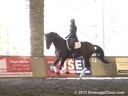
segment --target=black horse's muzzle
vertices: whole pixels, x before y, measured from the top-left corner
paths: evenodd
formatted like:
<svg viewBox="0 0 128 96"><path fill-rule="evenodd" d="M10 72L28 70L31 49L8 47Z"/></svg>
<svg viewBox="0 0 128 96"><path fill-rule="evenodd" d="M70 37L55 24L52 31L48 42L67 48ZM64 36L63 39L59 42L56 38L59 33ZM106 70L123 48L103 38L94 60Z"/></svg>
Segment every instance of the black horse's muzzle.
<svg viewBox="0 0 128 96"><path fill-rule="evenodd" d="M49 49L50 49L51 43L46 43L46 48Z"/></svg>

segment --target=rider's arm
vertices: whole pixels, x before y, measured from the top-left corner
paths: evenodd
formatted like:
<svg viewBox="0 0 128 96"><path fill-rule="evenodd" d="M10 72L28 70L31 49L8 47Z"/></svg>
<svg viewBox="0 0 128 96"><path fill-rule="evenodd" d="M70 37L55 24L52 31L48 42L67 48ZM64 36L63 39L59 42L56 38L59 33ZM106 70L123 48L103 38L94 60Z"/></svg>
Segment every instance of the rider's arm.
<svg viewBox="0 0 128 96"><path fill-rule="evenodd" d="M64 38L66 38L70 37L71 34L69 34L69 35Z"/></svg>

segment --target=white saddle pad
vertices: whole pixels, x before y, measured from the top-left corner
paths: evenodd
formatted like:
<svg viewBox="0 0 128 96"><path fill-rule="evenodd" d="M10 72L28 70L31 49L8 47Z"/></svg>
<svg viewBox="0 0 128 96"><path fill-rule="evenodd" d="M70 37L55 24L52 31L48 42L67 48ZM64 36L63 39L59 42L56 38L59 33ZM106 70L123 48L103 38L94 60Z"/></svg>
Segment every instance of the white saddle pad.
<svg viewBox="0 0 128 96"><path fill-rule="evenodd" d="M73 48L77 49L81 47L81 42L75 42L75 47Z"/></svg>

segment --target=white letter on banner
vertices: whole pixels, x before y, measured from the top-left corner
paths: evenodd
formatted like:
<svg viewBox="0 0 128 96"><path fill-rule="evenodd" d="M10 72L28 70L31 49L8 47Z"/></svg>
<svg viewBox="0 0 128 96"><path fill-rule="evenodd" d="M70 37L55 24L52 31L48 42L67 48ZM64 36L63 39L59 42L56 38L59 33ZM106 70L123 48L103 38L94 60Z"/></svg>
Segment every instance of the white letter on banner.
<svg viewBox="0 0 128 96"><path fill-rule="evenodd" d="M75 69L74 64L74 60L70 59L66 62L68 62L68 69L71 70Z"/></svg>
<svg viewBox="0 0 128 96"><path fill-rule="evenodd" d="M81 60L75 60L76 69L81 70L83 69L82 66Z"/></svg>

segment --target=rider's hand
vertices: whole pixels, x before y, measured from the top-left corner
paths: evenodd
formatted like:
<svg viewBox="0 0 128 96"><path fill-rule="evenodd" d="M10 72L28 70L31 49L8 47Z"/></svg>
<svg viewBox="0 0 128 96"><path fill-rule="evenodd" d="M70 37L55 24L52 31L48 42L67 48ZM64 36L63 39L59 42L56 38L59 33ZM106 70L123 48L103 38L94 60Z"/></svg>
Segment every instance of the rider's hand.
<svg viewBox="0 0 128 96"><path fill-rule="evenodd" d="M65 39L69 38L67 37L66 35Z"/></svg>

